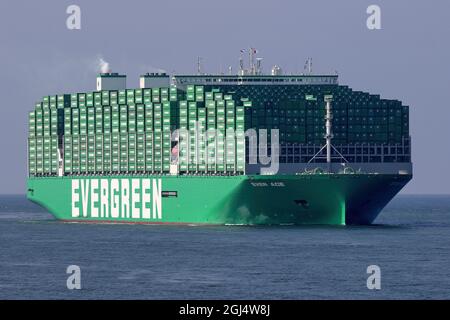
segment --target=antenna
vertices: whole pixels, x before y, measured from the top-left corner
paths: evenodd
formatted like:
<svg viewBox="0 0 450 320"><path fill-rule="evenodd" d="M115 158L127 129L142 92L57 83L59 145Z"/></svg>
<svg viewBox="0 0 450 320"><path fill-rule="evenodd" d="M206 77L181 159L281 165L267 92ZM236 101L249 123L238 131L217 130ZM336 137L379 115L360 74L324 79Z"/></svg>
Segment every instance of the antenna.
<svg viewBox="0 0 450 320"><path fill-rule="evenodd" d="M312 74L312 58L307 58L307 59L305 63L304 69L307 74L310 75Z"/></svg>
<svg viewBox="0 0 450 320"><path fill-rule="evenodd" d="M240 50L240 57L239 61L240 67L239 74L242 75L248 74L251 75L256 75L261 73L261 63L263 59L261 58L256 58L256 54L258 53L257 49L249 47L248 51L248 55L249 65L248 69L245 69L244 66L243 53L246 51L243 49ZM255 57L256 59L256 64L255 61Z"/></svg>
<svg viewBox="0 0 450 320"><path fill-rule="evenodd" d="M332 121L331 123L333 116L332 117L331 105L332 97L328 96L327 95L324 99L326 104L326 113L325 117L326 123L325 122L326 132L325 136L326 142L327 157L326 159L329 167L329 171L331 171L331 139L333 138L332 129Z"/></svg>
<svg viewBox="0 0 450 320"><path fill-rule="evenodd" d="M232 75L232 66L229 66L228 69L229 75Z"/></svg>
<svg viewBox="0 0 450 320"><path fill-rule="evenodd" d="M326 95L324 96L326 116L325 117L325 124L326 132L324 136L326 142L324 146L307 162L310 163L315 159L324 158L323 156L319 156L325 148L326 150L326 160L328 167L328 173L331 173L331 165L332 161L331 150L333 149L338 155L338 157L333 157L343 159L347 164L348 162L342 154L332 145L331 141L333 137L332 128L332 119L333 119L331 103L333 99L333 95Z"/></svg>
<svg viewBox="0 0 450 320"><path fill-rule="evenodd" d="M255 75L257 74L257 66L255 64L255 58L257 53L257 49L255 48L250 48L250 54L249 52L250 60L250 74Z"/></svg>
<svg viewBox="0 0 450 320"><path fill-rule="evenodd" d="M201 75L202 74L201 69L201 63L202 59L199 55L197 58L197 71L198 75Z"/></svg>
<svg viewBox="0 0 450 320"><path fill-rule="evenodd" d="M250 75L253 68L253 61L252 63L253 57L253 52L252 54L253 49L251 47L249 50L249 74L250 72Z"/></svg>
<svg viewBox="0 0 450 320"><path fill-rule="evenodd" d="M256 74L258 74L258 75L262 73L262 62L263 58L256 58Z"/></svg>
<svg viewBox="0 0 450 320"><path fill-rule="evenodd" d="M240 69L239 71L240 75L244 75L244 67L243 54L245 51L246 50L242 49L240 51L240 56L239 61Z"/></svg>

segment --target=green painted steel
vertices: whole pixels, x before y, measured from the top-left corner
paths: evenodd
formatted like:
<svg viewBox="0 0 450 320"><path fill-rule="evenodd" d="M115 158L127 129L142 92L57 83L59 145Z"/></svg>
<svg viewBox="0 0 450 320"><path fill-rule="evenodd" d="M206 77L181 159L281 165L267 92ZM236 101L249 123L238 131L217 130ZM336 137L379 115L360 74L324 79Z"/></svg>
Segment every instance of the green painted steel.
<svg viewBox="0 0 450 320"><path fill-rule="evenodd" d="M170 133L176 129L181 128L188 129L192 137L206 138L204 134L195 132L206 130L207 120L216 119L215 109L207 115L205 105L203 86L191 86L186 94L177 88L130 89L118 91L102 91L85 94L81 93L69 95L44 97L43 102L37 104L35 110L29 116L29 172L31 176L48 175L56 175L57 171L49 165L42 168L37 162L38 158L47 163L59 158L52 153L52 157L43 149L36 148L41 137L52 136L61 137L62 144L56 143L56 152L59 146L63 151L64 174L102 174L110 172L168 173L170 169L173 144ZM191 139L191 147L188 151L186 137L184 141L180 141L179 150L182 160L179 168L179 172L226 172L236 174L245 173L245 159L242 148L237 150L236 145L242 145L244 138L240 135L235 143L230 145L221 162L227 161L227 166L208 163L216 159L211 157L207 159L204 142L197 144L196 139ZM244 117L243 106L229 95L227 102L227 129L244 129L243 122ZM65 101L70 97L70 105L64 104L62 110L42 106L47 101ZM111 143L108 136L120 133L119 143ZM222 94L215 93L215 98L222 101ZM217 146L212 140L208 148L213 149ZM189 104L189 112L179 112ZM195 94L195 99L189 99L189 93ZM225 115L222 123L225 132ZM136 136L143 139L137 142ZM93 103L84 104L91 99ZM201 151L196 151L199 146Z"/></svg>
<svg viewBox="0 0 450 320"><path fill-rule="evenodd" d="M371 223L386 204L409 180L412 176L357 174L306 174L300 175L265 176L258 175L222 176L176 176L160 175L138 176L96 176L28 178L28 199L43 206L58 219L72 221L81 221L147 223L220 224L322 224L341 225L354 223ZM364 203L360 203L361 199L366 199Z"/></svg>

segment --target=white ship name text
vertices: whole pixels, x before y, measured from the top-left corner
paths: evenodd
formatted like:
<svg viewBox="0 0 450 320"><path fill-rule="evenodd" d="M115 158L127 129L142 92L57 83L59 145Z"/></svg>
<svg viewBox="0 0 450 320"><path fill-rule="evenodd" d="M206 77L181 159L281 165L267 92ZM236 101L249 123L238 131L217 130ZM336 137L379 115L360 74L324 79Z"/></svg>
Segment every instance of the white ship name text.
<svg viewBox="0 0 450 320"><path fill-rule="evenodd" d="M71 214L73 218L81 217L123 219L129 219L162 220L161 179L72 179Z"/></svg>

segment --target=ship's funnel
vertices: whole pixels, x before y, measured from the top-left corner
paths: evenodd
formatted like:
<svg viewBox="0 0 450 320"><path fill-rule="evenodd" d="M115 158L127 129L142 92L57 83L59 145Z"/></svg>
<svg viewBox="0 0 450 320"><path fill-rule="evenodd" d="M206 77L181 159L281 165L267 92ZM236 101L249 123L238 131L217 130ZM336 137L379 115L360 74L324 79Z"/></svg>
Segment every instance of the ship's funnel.
<svg viewBox="0 0 450 320"><path fill-rule="evenodd" d="M100 73L97 77L97 85L96 87L97 91L106 90L125 90L126 88L126 75L121 75L117 73Z"/></svg>
<svg viewBox="0 0 450 320"><path fill-rule="evenodd" d="M159 72L161 73L147 73L143 75L140 76L140 88L165 87L168 87L170 84L170 79L169 75L163 72Z"/></svg>

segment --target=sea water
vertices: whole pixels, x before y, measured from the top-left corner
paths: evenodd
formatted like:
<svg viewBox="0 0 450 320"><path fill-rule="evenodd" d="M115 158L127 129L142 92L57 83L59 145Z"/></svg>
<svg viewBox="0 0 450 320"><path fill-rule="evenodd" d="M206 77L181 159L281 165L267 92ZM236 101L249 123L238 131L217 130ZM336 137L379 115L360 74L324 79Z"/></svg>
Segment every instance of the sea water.
<svg viewBox="0 0 450 320"><path fill-rule="evenodd" d="M239 226L187 226L82 224L58 222L41 208L27 201L24 196L0 196L0 299L385 299L450 299L450 196L420 196L400 195L393 200L380 215L373 226L282 226L259 227ZM68 290L67 280L72 274L67 272L68 266L79 266L80 289ZM368 289L368 266L378 266L380 289Z"/></svg>

